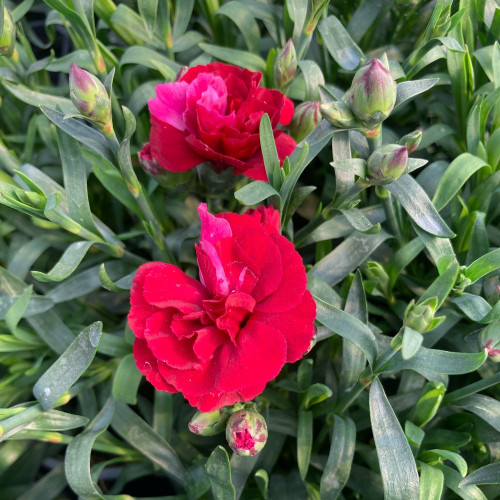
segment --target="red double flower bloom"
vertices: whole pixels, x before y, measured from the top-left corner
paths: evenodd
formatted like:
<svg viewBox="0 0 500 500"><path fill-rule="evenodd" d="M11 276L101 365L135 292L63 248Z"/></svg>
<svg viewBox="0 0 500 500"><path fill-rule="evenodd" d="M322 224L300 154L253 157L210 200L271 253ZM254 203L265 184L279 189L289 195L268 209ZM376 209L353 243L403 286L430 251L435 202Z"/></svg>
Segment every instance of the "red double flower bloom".
<svg viewBox="0 0 500 500"><path fill-rule="evenodd" d="M176 82L161 84L156 87L156 98L149 101L152 125L149 142L141 152L141 157L154 159L160 167L170 171L179 172L187 170L205 161L209 161L218 169L232 167L235 174L242 174L257 180L267 180L260 144L259 131L260 121L264 113L269 114L280 162L296 148L295 140L276 127L280 124L288 125L293 115L293 102L278 91L259 87L263 74L221 63L212 63L191 68Z"/></svg>
<svg viewBox="0 0 500 500"><path fill-rule="evenodd" d="M308 349L314 334L315 304L306 286L306 275L302 260L291 242L281 235L279 214L273 207L249 211L243 215L224 213L212 216L204 203L199 208L202 225L200 244L196 247L200 281L195 280L173 265L157 262L149 263L140 267L135 277L131 293L131 309L128 317L129 323L136 336L134 354L138 368L157 389L172 392L182 392L191 405L205 412L241 401L249 401L262 392L267 382L276 377L285 363L297 361Z"/></svg>

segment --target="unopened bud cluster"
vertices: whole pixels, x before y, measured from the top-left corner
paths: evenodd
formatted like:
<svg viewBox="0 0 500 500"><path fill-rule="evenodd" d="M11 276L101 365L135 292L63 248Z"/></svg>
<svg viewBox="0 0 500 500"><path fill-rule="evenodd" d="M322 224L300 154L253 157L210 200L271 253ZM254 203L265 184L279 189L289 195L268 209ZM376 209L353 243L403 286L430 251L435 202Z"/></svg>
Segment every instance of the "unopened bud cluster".
<svg viewBox="0 0 500 500"><path fill-rule="evenodd" d="M437 297L432 297L416 305L414 300L411 301L406 309L404 317L404 326L408 327L422 334L435 328L446 318L443 316L436 318L434 316L438 308L438 301Z"/></svg>
<svg viewBox="0 0 500 500"><path fill-rule="evenodd" d="M391 76L387 62L374 58L361 67L355 74L350 88L343 100L321 105L321 111L324 117L334 125L341 128L358 128L368 137L375 137L379 134L380 124L389 116L395 105L397 91L396 83Z"/></svg>
<svg viewBox="0 0 500 500"><path fill-rule="evenodd" d="M225 430L226 440L233 451L237 454L243 456L253 456L262 450L267 440L268 434L266 423L262 415L254 409L241 404L236 404L234 407L221 409L206 413L197 412L189 423L189 428L194 434L205 436L212 436L221 433Z"/></svg>
<svg viewBox="0 0 500 500"><path fill-rule="evenodd" d="M105 134L109 134L113 131L111 107L111 100L102 82L95 76L73 64L72 63L70 71L69 83L70 89L70 97L77 110L102 130Z"/></svg>

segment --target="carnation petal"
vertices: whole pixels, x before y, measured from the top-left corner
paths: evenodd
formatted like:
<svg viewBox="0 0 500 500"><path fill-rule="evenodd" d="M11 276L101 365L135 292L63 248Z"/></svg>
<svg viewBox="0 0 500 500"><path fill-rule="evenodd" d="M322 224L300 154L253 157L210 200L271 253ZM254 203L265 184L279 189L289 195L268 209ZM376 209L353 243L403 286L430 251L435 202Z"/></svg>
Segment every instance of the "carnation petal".
<svg viewBox="0 0 500 500"><path fill-rule="evenodd" d="M291 101L288 97L284 96L283 97L283 107L282 107L280 116L279 123L283 125L288 125L291 121L293 117L294 111L294 106L293 101Z"/></svg>
<svg viewBox="0 0 500 500"><path fill-rule="evenodd" d="M188 338L180 339L169 329L169 323L170 315L165 311L160 311L150 316L147 322L144 336L149 348L157 360L166 362L169 366L179 369L196 369L200 367L200 363L193 350L194 338Z"/></svg>
<svg viewBox="0 0 500 500"><path fill-rule="evenodd" d="M168 124L158 120L152 115L151 120L152 126L150 134L150 139L151 153L160 166L165 169L174 172L182 172L191 169L204 161L204 158L197 154L190 146L187 142L185 133Z"/></svg>
<svg viewBox="0 0 500 500"><path fill-rule="evenodd" d="M189 85L184 82L175 82L157 85L156 90L157 97L148 101L149 110L152 115L159 120L170 125L180 131L184 131L186 128L182 117L186 106L186 91Z"/></svg>
<svg viewBox="0 0 500 500"><path fill-rule="evenodd" d="M170 384L166 383L165 381L158 371L157 361L144 340L136 339L133 348L133 354L138 369L155 388L159 390L162 390L173 393L177 392L176 388Z"/></svg>
<svg viewBox="0 0 500 500"><path fill-rule="evenodd" d="M262 322L282 332L286 339L287 345L287 362L294 362L301 358L308 349L315 332L313 323L316 316L316 305L309 291L306 290L299 304L287 311L273 314L256 312L254 316L255 320Z"/></svg>
<svg viewBox="0 0 500 500"><path fill-rule="evenodd" d="M301 256L295 249L293 244L284 237L275 233L269 235L277 246L281 255L282 275L279 285L272 294L257 304L256 310L263 312L270 312L275 313L289 310L296 306L301 300L307 285L307 280L305 271Z"/></svg>
<svg viewBox="0 0 500 500"><path fill-rule="evenodd" d="M196 280L190 277L178 268L170 264L156 263L156 266L150 268L148 273L144 280L143 287L143 295L145 300L150 304L160 308L174 307L186 313L201 309L202 301L208 297L208 293L204 286Z"/></svg>
<svg viewBox="0 0 500 500"><path fill-rule="evenodd" d="M213 360L214 390L223 392L240 391L245 388L263 385L276 377L286 361L286 341L282 332L263 323L250 318L246 325L240 331L236 339L236 344L226 343L220 348Z"/></svg>

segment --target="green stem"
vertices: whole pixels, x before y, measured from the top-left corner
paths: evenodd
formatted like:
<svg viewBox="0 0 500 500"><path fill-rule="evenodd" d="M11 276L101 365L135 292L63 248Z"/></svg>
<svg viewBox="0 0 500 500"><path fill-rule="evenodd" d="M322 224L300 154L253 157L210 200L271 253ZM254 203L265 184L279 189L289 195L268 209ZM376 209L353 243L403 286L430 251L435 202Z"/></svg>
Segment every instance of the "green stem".
<svg viewBox="0 0 500 500"><path fill-rule="evenodd" d="M23 411L15 415L0 422L0 441L6 438L11 432L20 427L22 427L30 423L43 413L44 411L40 404L36 402L36 404L27 408Z"/></svg>
<svg viewBox="0 0 500 500"><path fill-rule="evenodd" d="M368 144L369 146L370 153L371 155L374 151L382 146L382 135L381 126L379 126L380 128L378 135L374 137L367 137Z"/></svg>
<svg viewBox="0 0 500 500"><path fill-rule="evenodd" d="M362 393L365 388L369 386L369 382L366 385L358 381L351 390L347 393L340 399L335 409L335 413L340 415L344 413L351 405L353 403L357 400L358 396Z"/></svg>
<svg viewBox="0 0 500 500"><path fill-rule="evenodd" d="M111 147L117 158L120 169L124 180L130 192L137 202L143 216L142 219L146 226L154 242L161 252L167 263L175 263L175 258L165 243L164 237L159 224L153 210L152 205L150 200L138 179L133 168L129 154L124 155L120 153L120 145L113 130L106 134Z"/></svg>

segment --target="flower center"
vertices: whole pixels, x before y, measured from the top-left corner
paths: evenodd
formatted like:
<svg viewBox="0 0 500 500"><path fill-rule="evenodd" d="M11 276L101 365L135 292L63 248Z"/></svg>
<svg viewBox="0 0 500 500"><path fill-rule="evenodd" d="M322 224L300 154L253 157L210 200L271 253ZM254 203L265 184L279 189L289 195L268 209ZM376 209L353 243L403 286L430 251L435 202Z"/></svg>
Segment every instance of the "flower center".
<svg viewBox="0 0 500 500"><path fill-rule="evenodd" d="M238 333L245 325L246 321L254 309L256 302L250 295L242 292L233 292L228 295L220 298L202 301L208 315L220 330L226 331L229 335L234 343Z"/></svg>
<svg viewBox="0 0 500 500"><path fill-rule="evenodd" d="M234 436L234 440L237 448L241 450L241 449L248 450L252 449L255 445L255 441L252 435L248 432L247 428L239 432L235 432Z"/></svg>

